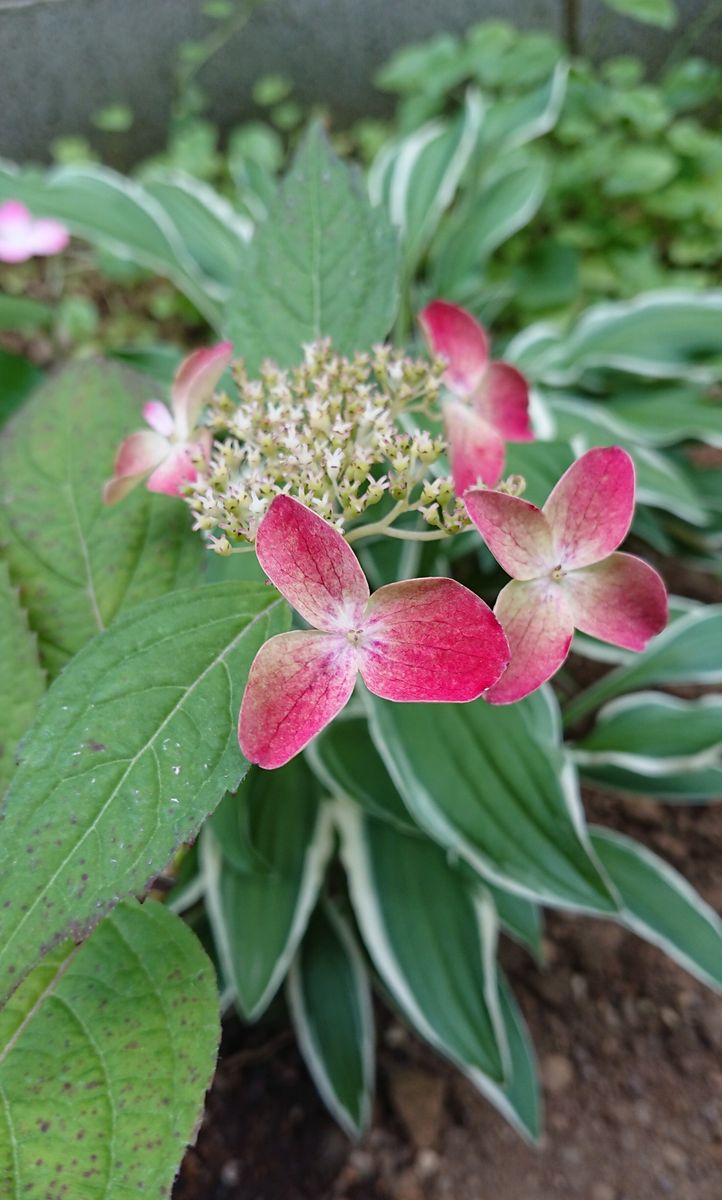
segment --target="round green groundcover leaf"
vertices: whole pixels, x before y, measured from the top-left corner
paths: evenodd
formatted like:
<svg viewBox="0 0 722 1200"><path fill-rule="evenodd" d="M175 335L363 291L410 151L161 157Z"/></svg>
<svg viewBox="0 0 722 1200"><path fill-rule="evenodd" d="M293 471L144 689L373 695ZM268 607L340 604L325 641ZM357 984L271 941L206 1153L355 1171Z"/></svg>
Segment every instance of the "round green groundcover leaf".
<svg viewBox="0 0 722 1200"><path fill-rule="evenodd" d="M142 906L132 900L120 906L80 948L58 947L30 975L0 1015L0 1194L4 1200L67 1198L71 1200L127 1200L130 1196L167 1197L184 1149L198 1127L205 1092L213 1071L220 1032L214 971L196 938L180 919L152 901Z"/></svg>
<svg viewBox="0 0 722 1200"><path fill-rule="evenodd" d="M142 892L170 860L179 845L191 839L227 791L237 787L248 765L237 747L236 722L250 663L265 639L286 627L288 608L271 588L238 583L213 585L174 593L139 606L94 640L69 665L47 693L34 726L23 744L21 762L7 795L0 836L0 997L12 990L43 953L67 934L85 933L121 898Z"/></svg>

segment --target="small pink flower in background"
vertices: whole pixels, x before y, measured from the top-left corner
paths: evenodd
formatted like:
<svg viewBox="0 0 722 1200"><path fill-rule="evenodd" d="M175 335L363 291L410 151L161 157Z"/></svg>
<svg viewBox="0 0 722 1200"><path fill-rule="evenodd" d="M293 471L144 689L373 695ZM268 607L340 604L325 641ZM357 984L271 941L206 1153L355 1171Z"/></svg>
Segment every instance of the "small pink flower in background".
<svg viewBox="0 0 722 1200"><path fill-rule="evenodd" d="M441 300L435 300L420 313L419 320L433 354L449 362L443 381L454 397L443 402L443 412L455 489L460 497L469 488L481 482L492 488L499 482L504 466L506 441L533 441L528 412L528 387L522 373L504 361L490 361L488 338L482 326L465 309Z"/></svg>
<svg viewBox="0 0 722 1200"><path fill-rule="evenodd" d="M333 526L292 497L276 495L259 527L256 542L258 560L271 581L313 629L275 635L261 647L251 667L239 719L239 743L245 757L265 768L280 767L295 755L342 710L351 697L359 671L370 692L393 701L467 702L477 698L500 677L508 661L508 646L500 624L484 602L458 582L445 578L414 579L384 586L370 596L367 581L352 550Z"/></svg>
<svg viewBox="0 0 722 1200"><path fill-rule="evenodd" d="M508 637L512 660L504 676L484 697L494 704L520 700L550 678L566 659L575 627L586 634L631 650L641 651L650 639L665 627L667 620L667 594L661 577L647 562L626 553L613 553L625 538L633 517L635 484L633 461L623 449L615 447L590 450L575 462L560 479L541 510L524 500L498 492L473 489L464 496L466 509L499 563L514 579L502 589L494 609Z"/></svg>
<svg viewBox="0 0 722 1200"><path fill-rule="evenodd" d="M66 248L70 240L69 232L59 221L48 218L35 218L23 203L18 201L10 200L0 205L0 261L8 263L17 263L24 262L34 256L50 256L61 252Z"/></svg>
<svg viewBox="0 0 722 1200"><path fill-rule="evenodd" d="M212 395L232 356L232 343L224 342L213 347L196 350L180 364L172 385L170 409L160 401L150 401L143 407L143 415L151 429L129 435L121 445L116 456L113 477L104 486L103 497L106 504L113 504L121 499L147 475L147 490L176 496L185 484L194 481L198 475L192 460L200 454L207 460L210 454L212 438L210 430L195 427L201 411Z"/></svg>

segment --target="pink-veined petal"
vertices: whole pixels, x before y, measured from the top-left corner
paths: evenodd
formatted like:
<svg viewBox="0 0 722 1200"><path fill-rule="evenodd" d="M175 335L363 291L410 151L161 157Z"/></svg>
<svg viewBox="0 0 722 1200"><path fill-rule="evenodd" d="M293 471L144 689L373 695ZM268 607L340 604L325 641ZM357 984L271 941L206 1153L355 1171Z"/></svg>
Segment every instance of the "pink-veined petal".
<svg viewBox="0 0 722 1200"><path fill-rule="evenodd" d="M519 580L535 579L550 572L555 567L553 542L549 525L542 511L527 501L501 492L473 489L465 494L464 503L470 516L493 555L508 574Z"/></svg>
<svg viewBox="0 0 722 1200"><path fill-rule="evenodd" d="M194 429L201 410L210 399L222 375L232 358L233 349L231 342L222 342L212 347L199 349L186 357L177 370L171 392L171 406L175 420L176 433L180 441L187 438Z"/></svg>
<svg viewBox="0 0 722 1200"><path fill-rule="evenodd" d="M451 391L464 396L471 396L479 385L488 365L489 351L486 332L470 313L458 306L442 300L435 300L425 307L419 315L419 321L433 354L446 360L448 364L444 379Z"/></svg>
<svg viewBox="0 0 722 1200"><path fill-rule="evenodd" d="M668 608L666 588L657 571L643 560L625 553L614 553L602 562L570 572L562 582L575 626L583 632L604 641L634 651L642 651L650 639L661 632L667 624Z"/></svg>
<svg viewBox="0 0 722 1200"><path fill-rule="evenodd" d="M38 255L52 255L62 252L68 245L70 241L70 234L66 227L59 221L49 218L34 219L32 230L32 236L34 247L34 253Z"/></svg>
<svg viewBox="0 0 722 1200"><path fill-rule="evenodd" d="M145 404L142 410L144 419L152 429L166 438L170 438L174 432L174 423L172 415L165 404L157 400L151 400Z"/></svg>
<svg viewBox="0 0 722 1200"><path fill-rule="evenodd" d="M558 562L569 569L586 566L604 559L620 545L628 532L633 516L635 492L635 475L633 462L627 452L618 447L591 449L571 465L556 485L543 507L552 530Z"/></svg>
<svg viewBox="0 0 722 1200"><path fill-rule="evenodd" d="M327 632L351 630L360 626L369 594L367 581L352 549L332 525L294 498L281 494L274 498L259 526L256 541L256 551L259 562L273 584L309 624Z"/></svg>
<svg viewBox="0 0 722 1200"><path fill-rule="evenodd" d="M450 400L443 404L444 421L455 492L462 497L465 491L481 482L492 488L499 480L503 470L505 455L504 441L496 430L466 403Z"/></svg>
<svg viewBox="0 0 722 1200"><path fill-rule="evenodd" d="M473 399L475 410L490 423L506 441L522 442L534 440L529 418L529 389L525 377L512 365L502 361L495 361L490 364Z"/></svg>
<svg viewBox="0 0 722 1200"><path fill-rule="evenodd" d="M289 632L272 637L261 648L252 663L240 711L238 733L241 751L251 762L268 769L282 766L303 749L344 707L352 694L358 670L356 650L344 636L308 630Z"/></svg>
<svg viewBox="0 0 722 1200"><path fill-rule="evenodd" d="M573 620L561 586L548 580L512 581L500 592L494 610L507 636L511 653L511 661L504 675L486 694L485 699L494 704L510 703L519 700L535 690L554 675L566 658L573 637Z"/></svg>
<svg viewBox="0 0 722 1200"><path fill-rule="evenodd" d="M426 702L465 702L475 699L500 677L509 659L508 645L500 624L486 604L476 595L454 580L446 578L423 578L386 585L375 592L369 601L359 652L359 669L370 691L388 700Z"/></svg>
<svg viewBox="0 0 722 1200"><path fill-rule="evenodd" d="M197 477L197 471L194 461L200 450L200 446L193 444L183 444L175 446L171 446L166 458L153 472L148 479L147 486L149 491L175 496L180 494L185 485L195 481Z"/></svg>

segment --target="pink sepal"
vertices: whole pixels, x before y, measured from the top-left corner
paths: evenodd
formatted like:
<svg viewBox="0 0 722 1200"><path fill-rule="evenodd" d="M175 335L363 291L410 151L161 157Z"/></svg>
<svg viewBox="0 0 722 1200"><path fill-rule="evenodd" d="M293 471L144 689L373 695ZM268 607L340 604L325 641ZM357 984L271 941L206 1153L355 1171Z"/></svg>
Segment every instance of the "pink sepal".
<svg viewBox="0 0 722 1200"><path fill-rule="evenodd" d="M249 761L267 769L280 767L302 750L344 707L352 694L357 674L356 654L349 641L342 636L308 630L285 633L273 637L261 647L251 666L240 712L238 734L241 751Z"/></svg>
<svg viewBox="0 0 722 1200"><path fill-rule="evenodd" d="M569 570L598 562L616 550L627 535L633 517L635 490L635 475L633 462L628 453L619 447L591 449L571 465L556 485L542 509L552 529L558 563Z"/></svg>
<svg viewBox="0 0 722 1200"><path fill-rule="evenodd" d="M533 579L551 571L556 566L551 531L544 513L534 505L520 498L496 491L473 489L464 495L464 503L470 516L493 555L508 574L519 580Z"/></svg>
<svg viewBox="0 0 722 1200"><path fill-rule="evenodd" d="M511 661L504 675L484 696L492 704L502 704L514 702L531 693L554 675L564 661L569 651L573 634L573 618L561 586L545 580L520 581L512 580L499 594L494 610L506 634L510 647Z"/></svg>
<svg viewBox="0 0 722 1200"><path fill-rule="evenodd" d="M203 407L210 399L222 375L232 358L233 348L231 342L223 342L209 348L201 348L186 357L177 370L171 392L171 406L175 420L175 432L180 441L191 435Z"/></svg>
<svg viewBox="0 0 722 1200"><path fill-rule="evenodd" d="M259 562L269 579L308 623L326 632L345 631L360 627L369 593L367 581L352 549L333 526L294 498L281 494L274 498L259 526L256 542L256 551Z"/></svg>
<svg viewBox="0 0 722 1200"><path fill-rule="evenodd" d="M485 603L461 584L449 578L426 578L389 584L375 592L368 603L359 653L359 668L369 691L393 701L464 702L475 699L500 677L509 659L508 644L499 623Z"/></svg>
<svg viewBox="0 0 722 1200"><path fill-rule="evenodd" d="M580 631L610 643L634 651L643 651L649 641L666 627L668 616L668 603L665 585L656 570L644 561L629 554L616 552L602 562L572 572L564 579L564 587L575 625Z"/></svg>
<svg viewBox="0 0 722 1200"><path fill-rule="evenodd" d="M470 398L478 386L488 366L489 356L488 340L484 328L464 308L442 300L435 300L425 307L419 315L419 320L433 354L446 360L448 364L445 379L450 389L460 395Z"/></svg>
<svg viewBox="0 0 722 1200"><path fill-rule="evenodd" d="M174 496L181 494L183 487L197 478L197 472L193 459L199 451L200 447L186 445L171 446L164 461L154 470L148 479L146 486L149 491Z"/></svg>
<svg viewBox="0 0 722 1200"><path fill-rule="evenodd" d="M492 488L497 483L503 471L505 456L504 441L494 428L467 404L451 399L443 404L443 415L455 492L462 497L466 491L481 482Z"/></svg>
<svg viewBox="0 0 722 1200"><path fill-rule="evenodd" d="M519 442L531 441L534 437L529 418L529 389L525 377L512 365L502 361L492 361L473 398L474 408L491 424L506 441Z"/></svg>
<svg viewBox="0 0 722 1200"><path fill-rule="evenodd" d="M159 400L151 400L144 405L142 411L144 419L151 428L165 438L170 438L174 432L174 425L173 418L167 406Z"/></svg>

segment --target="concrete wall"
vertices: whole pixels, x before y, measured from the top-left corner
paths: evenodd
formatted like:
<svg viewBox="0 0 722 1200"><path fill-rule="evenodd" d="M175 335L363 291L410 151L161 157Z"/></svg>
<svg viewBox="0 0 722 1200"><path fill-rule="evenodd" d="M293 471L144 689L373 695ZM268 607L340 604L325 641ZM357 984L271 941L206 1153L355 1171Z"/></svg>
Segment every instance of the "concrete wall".
<svg viewBox="0 0 722 1200"><path fill-rule="evenodd" d="M264 0L241 33L219 53L202 81L213 99L213 116L227 127L249 113L251 85L258 76L280 69L295 80L301 100L327 102L341 119L386 110L389 100L372 90L369 77L394 49L442 30L459 31L486 17L504 17L526 27L546 28L565 38L574 35L583 49L599 56L624 52L640 53L654 66L660 64L689 34L690 45L718 58L722 55L722 11L709 26L696 28L708 12L722 8L715 0L678 0L684 15L679 29L672 35L611 15L599 0ZM162 145L171 95L176 46L182 40L198 38L210 25L201 13L201 0L0 0L0 155L22 160L43 158L52 137L89 131L91 113L112 102L126 102L139 117L130 135L114 135L105 148L123 164Z"/></svg>

